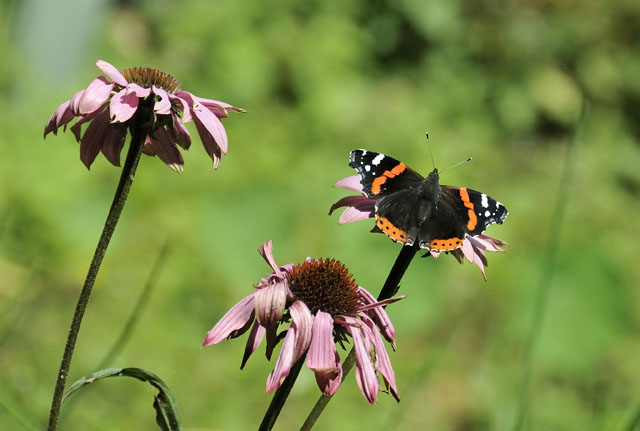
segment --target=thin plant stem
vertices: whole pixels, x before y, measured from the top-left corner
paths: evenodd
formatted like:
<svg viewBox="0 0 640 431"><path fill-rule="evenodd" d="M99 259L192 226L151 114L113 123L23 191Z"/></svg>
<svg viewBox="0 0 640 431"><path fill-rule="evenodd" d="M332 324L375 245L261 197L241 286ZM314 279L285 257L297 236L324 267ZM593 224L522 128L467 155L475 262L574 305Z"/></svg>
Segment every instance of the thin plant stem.
<svg viewBox="0 0 640 431"><path fill-rule="evenodd" d="M285 402L288 397L304 363L306 358L306 354L301 356L293 366L285 379L274 395L262 421L259 428L259 431L270 431L273 427Z"/></svg>
<svg viewBox="0 0 640 431"><path fill-rule="evenodd" d="M420 248L417 244L412 246L403 246L378 296L378 301L390 298L398 291L400 282L406 271L410 263ZM302 431L310 431L321 414L331 399L333 395L328 396L322 395L318 400L314 406L300 429ZM343 371L343 375L342 382L344 380L355 364L355 348L352 349L345 360L342 367Z"/></svg>
<svg viewBox="0 0 640 431"><path fill-rule="evenodd" d="M535 364L537 349L542 329L545 321L551 284L553 279L558 255L560 234L563 228L569 195L569 187L573 174L573 150L575 142L584 122L586 103L583 98L581 113L572 137L568 140L565 150L565 156L563 170L553 213L546 254L546 261L544 262L541 276L534 300L531 325L525 340L525 345L523 353L524 365L519 387L519 395L514 425L512 429L516 431L521 431L524 427L528 411L529 397L529 388Z"/></svg>
<svg viewBox="0 0 640 431"><path fill-rule="evenodd" d="M128 152L112 204L94 254L83 286L78 299L72 320L59 370L56 381L50 412L48 426L48 431L56 431L58 424L61 404L75 346L82 320L85 311L99 270L107 248L125 204L135 173L140 157L145 138L149 130L149 126L131 126L132 136Z"/></svg>
<svg viewBox="0 0 640 431"><path fill-rule="evenodd" d="M145 284L120 334L116 340L95 369L102 370L110 366L114 366L112 363L118 356L127 344L136 325L147 303L152 290L156 283L160 271L168 253L169 245L168 238L163 244L155 261ZM61 422L72 412L80 397L75 397L67 398L63 397L65 408L60 415ZM91 390L95 387L91 385L85 388L85 393Z"/></svg>

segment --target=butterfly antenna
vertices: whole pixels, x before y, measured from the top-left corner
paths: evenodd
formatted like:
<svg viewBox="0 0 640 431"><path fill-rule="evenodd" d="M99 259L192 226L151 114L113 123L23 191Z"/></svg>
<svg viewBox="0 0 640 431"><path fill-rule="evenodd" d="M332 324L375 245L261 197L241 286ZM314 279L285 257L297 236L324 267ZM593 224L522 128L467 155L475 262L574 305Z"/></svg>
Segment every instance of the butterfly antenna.
<svg viewBox="0 0 640 431"><path fill-rule="evenodd" d="M471 157L467 158L467 159L457 163L454 165L447 168L440 172L441 173L445 172L458 166L467 162L471 161L472 159Z"/></svg>
<svg viewBox="0 0 640 431"><path fill-rule="evenodd" d="M429 137L429 133L427 131L426 134L425 134L428 146L429 153L432 161L433 168L435 169L435 163L431 148Z"/></svg>

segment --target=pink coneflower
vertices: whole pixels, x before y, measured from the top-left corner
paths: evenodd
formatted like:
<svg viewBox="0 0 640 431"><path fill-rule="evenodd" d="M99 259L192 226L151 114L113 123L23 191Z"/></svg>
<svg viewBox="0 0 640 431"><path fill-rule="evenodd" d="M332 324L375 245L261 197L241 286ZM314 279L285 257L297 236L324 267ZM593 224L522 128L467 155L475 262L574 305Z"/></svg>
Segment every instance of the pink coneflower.
<svg viewBox="0 0 640 431"><path fill-rule="evenodd" d="M188 150L192 139L184 124L193 120L206 151L213 160L214 168L218 167L222 155L227 153L228 144L226 132L219 118L228 117L230 111L245 112L224 102L201 98L180 89L180 84L173 76L156 69L136 67L119 72L113 65L99 59L95 64L106 75L94 79L86 88L75 93L73 97L59 106L55 111L45 127L44 136L51 132L57 134L58 128L65 126L76 117L80 118L71 128L80 146L80 159L89 168L100 151L115 166L120 166L120 155L128 131L133 126L147 126L150 130L144 141L143 152L148 155L157 156L171 168L182 172L184 163L178 146ZM88 124L86 130L82 131L82 124Z"/></svg>
<svg viewBox="0 0 640 431"><path fill-rule="evenodd" d="M346 207L339 219L339 225L375 217L375 200L370 199L365 196L360 180L360 175L353 175L338 181L333 185L335 186L360 193L360 195L348 196L341 199L330 207L330 215L337 209L342 207ZM452 254L461 264L464 257L471 263L477 265L480 269L486 282L485 268L488 264L485 252L505 252L500 247L508 245L506 242L483 234L473 236L466 234L462 246L457 249L445 252ZM428 254L437 259L442 252L434 250L429 250ZM376 224L371 232L383 233Z"/></svg>
<svg viewBox="0 0 640 431"><path fill-rule="evenodd" d="M325 395L333 395L340 385L342 377L342 365L335 344L347 342L349 335L354 343L356 355L356 380L367 401L371 403L376 402L379 384L378 373L382 378L387 390L398 400L394 373L382 340L382 336L394 346L395 331L383 306L404 297L398 297L379 302L361 286L357 286L344 265L332 259L309 259L299 265L288 264L280 267L275 262L272 251L272 244L269 240L258 250L274 271L255 285L255 291L232 307L207 334L203 346L209 346L218 343L226 338L236 338L251 329L241 365L241 369L265 336L268 359L277 343L284 335L283 343L274 368L267 380L266 391L271 392L278 389L294 363L306 353L306 365L315 373L317 384ZM278 334L278 328L282 324L288 328Z"/></svg>

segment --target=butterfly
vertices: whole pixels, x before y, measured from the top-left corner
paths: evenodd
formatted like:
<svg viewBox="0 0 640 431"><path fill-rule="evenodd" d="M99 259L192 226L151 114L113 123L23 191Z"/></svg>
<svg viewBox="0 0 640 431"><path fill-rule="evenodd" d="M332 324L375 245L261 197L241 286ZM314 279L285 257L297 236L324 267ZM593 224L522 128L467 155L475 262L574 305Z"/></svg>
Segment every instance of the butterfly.
<svg viewBox="0 0 640 431"><path fill-rule="evenodd" d="M350 166L358 172L363 191L367 198L375 200L375 215L377 227L394 241L410 246L417 244L422 248L437 251L451 251L461 247L467 235L475 236L484 232L488 226L494 223L502 224L508 214L506 207L501 203L483 193L464 187L440 185L438 169L434 169L426 178L400 161L380 153L363 150L355 150L350 153Z"/></svg>

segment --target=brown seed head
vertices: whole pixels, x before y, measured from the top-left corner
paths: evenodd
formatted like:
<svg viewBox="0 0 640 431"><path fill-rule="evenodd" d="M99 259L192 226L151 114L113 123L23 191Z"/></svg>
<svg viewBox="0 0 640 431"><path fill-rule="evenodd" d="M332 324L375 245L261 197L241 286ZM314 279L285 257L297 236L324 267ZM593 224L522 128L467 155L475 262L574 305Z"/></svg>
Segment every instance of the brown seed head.
<svg viewBox="0 0 640 431"><path fill-rule="evenodd" d="M352 276L341 262L333 259L317 259L295 266L288 274L289 287L296 299L303 301L314 315L319 310L329 313L333 316L340 315L355 315L358 305L357 286Z"/></svg>

